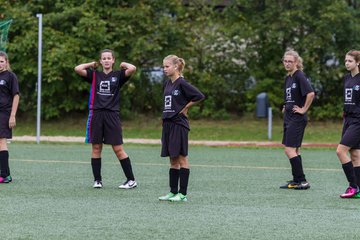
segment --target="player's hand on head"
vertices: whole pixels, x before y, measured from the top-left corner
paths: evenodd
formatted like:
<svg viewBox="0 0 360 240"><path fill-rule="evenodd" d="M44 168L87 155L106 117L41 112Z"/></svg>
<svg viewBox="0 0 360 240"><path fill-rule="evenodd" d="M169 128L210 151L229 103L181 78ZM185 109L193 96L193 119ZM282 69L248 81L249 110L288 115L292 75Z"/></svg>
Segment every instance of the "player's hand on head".
<svg viewBox="0 0 360 240"><path fill-rule="evenodd" d="M92 66L94 69L98 67L99 65L99 63L95 61L93 63L92 61Z"/></svg>

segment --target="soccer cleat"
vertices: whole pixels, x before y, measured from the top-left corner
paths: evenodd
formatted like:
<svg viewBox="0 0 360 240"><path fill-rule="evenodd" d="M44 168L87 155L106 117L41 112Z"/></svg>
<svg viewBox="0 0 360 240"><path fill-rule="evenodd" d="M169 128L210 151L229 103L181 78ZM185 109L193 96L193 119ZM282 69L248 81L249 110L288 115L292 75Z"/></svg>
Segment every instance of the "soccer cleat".
<svg viewBox="0 0 360 240"><path fill-rule="evenodd" d="M8 183L12 182L12 178L10 175L8 176L4 178L5 177L0 177L0 183Z"/></svg>
<svg viewBox="0 0 360 240"><path fill-rule="evenodd" d="M294 181L286 181L288 182L284 185L280 186L281 189L294 189L297 184L298 186L298 183Z"/></svg>
<svg viewBox="0 0 360 240"><path fill-rule="evenodd" d="M131 189L137 187L137 185L136 181L132 180L127 180L127 181L120 185L119 188L122 189Z"/></svg>
<svg viewBox="0 0 360 240"><path fill-rule="evenodd" d="M93 188L102 188L103 186L101 181L97 180L95 180L94 183Z"/></svg>
<svg viewBox="0 0 360 240"><path fill-rule="evenodd" d="M346 189L345 193L341 194L340 197L343 198L352 198L357 193L359 189L357 188L355 188L350 186Z"/></svg>
<svg viewBox="0 0 360 240"><path fill-rule="evenodd" d="M177 194L172 197L168 199L170 200L168 201L175 202L186 202L187 200L187 196L180 193Z"/></svg>
<svg viewBox="0 0 360 240"><path fill-rule="evenodd" d="M301 181L301 182L295 185L293 189L296 190L306 190L310 188L310 184L306 181Z"/></svg>
<svg viewBox="0 0 360 240"><path fill-rule="evenodd" d="M171 192L170 191L167 195L159 197L159 200L162 201L170 201L168 200L176 195L177 194L175 194Z"/></svg>

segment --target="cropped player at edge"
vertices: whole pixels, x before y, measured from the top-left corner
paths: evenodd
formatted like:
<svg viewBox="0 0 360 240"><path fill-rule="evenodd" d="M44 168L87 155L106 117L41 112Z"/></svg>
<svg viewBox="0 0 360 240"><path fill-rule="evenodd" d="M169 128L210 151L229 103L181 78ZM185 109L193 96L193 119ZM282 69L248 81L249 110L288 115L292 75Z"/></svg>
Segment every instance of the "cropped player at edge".
<svg viewBox="0 0 360 240"><path fill-rule="evenodd" d="M345 66L349 73L344 76L344 93L343 116L343 124L342 137L336 152L341 164L349 185L345 192L339 196L342 198L360 198L359 188L360 184L360 72L360 51L352 50L345 55ZM346 154L350 153L350 157Z"/></svg>
<svg viewBox="0 0 360 240"><path fill-rule="evenodd" d="M76 73L83 77L91 86L89 101L89 116L87 124L86 143L92 143L92 155L91 162L94 179L94 188L102 188L101 163L101 155L103 144L110 144L120 163L127 180L118 187L122 189L130 189L137 186L132 169L132 166L129 158L123 147L122 127L119 114L120 104L120 89L136 71L136 67L129 63L121 62L120 66L120 70L113 71L113 65L115 62L115 55L112 50L106 49L101 51L100 56L100 63L102 67L102 71L94 70L98 66L97 62L93 62L81 64L75 67Z"/></svg>
<svg viewBox="0 0 360 240"><path fill-rule="evenodd" d="M283 137L282 143L285 147L285 153L290 161L293 178L280 188L286 189L305 190L310 188L310 184L306 180L302 164L302 158L300 154L300 150L306 125L307 125L307 112L315 96L314 92L309 81L302 70L303 68L303 63L302 59L296 51L291 50L285 52L283 58L283 63L284 67L287 72L287 75L285 79L284 98L285 102L283 109L284 116Z"/></svg>
<svg viewBox="0 0 360 240"><path fill-rule="evenodd" d="M190 130L188 118L187 114L190 107L204 99L204 95L196 88L187 82L182 75L182 72L185 66L185 60L174 55L168 55L163 61L164 74L171 79L164 81L163 92L163 97L164 105L162 116L163 121L162 130L162 144L161 157L170 157L169 181L170 191L167 195L159 197L159 200L164 201L183 202L187 201L187 190L190 172L188 158L188 133Z"/></svg>
<svg viewBox="0 0 360 240"><path fill-rule="evenodd" d="M9 154L7 144L7 139L12 139L12 130L16 125L16 115L18 107L19 101L19 86L17 77L11 70L9 60L7 54L4 52L0 51L0 169L1 173L0 178L0 183L8 183L12 181L12 178L10 174L9 161Z"/></svg>

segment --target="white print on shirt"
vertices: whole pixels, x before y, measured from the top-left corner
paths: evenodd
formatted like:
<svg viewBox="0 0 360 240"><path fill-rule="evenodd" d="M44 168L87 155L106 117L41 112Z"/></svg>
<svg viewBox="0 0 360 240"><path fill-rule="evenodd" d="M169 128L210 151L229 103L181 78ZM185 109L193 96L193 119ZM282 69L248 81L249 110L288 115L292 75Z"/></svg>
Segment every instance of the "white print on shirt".
<svg viewBox="0 0 360 240"><path fill-rule="evenodd" d="M352 101L352 95L353 89L351 88L345 88L345 101L350 102Z"/></svg>
<svg viewBox="0 0 360 240"><path fill-rule="evenodd" d="M108 80L106 81L101 81L99 85L99 90L98 94L103 95L112 95L111 92L110 85L110 81Z"/></svg>
<svg viewBox="0 0 360 240"><path fill-rule="evenodd" d="M0 85L6 85L6 81L4 80L0 80Z"/></svg>
<svg viewBox="0 0 360 240"><path fill-rule="evenodd" d="M286 100L291 100L291 87L287 88L286 89Z"/></svg>
<svg viewBox="0 0 360 240"><path fill-rule="evenodd" d="M166 97L165 95L165 99L164 106L165 110L170 109L171 109L172 103L172 97L171 95L167 95Z"/></svg>

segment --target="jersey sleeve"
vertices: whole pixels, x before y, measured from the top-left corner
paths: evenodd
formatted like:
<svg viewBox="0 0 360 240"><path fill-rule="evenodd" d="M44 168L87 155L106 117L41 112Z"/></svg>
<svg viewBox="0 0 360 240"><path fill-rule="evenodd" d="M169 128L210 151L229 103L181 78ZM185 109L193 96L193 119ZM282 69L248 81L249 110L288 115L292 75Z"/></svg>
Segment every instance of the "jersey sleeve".
<svg viewBox="0 0 360 240"><path fill-rule="evenodd" d="M196 102L204 99L205 97L203 93L201 92L195 87L186 81L184 80L181 85L183 92L184 95L188 101L191 101Z"/></svg>
<svg viewBox="0 0 360 240"><path fill-rule="evenodd" d="M20 93L19 89L19 85L17 77L15 73L11 72L12 80L10 84L11 84L10 89L10 90L12 94L12 96L14 96Z"/></svg>
<svg viewBox="0 0 360 240"><path fill-rule="evenodd" d="M314 91L311 85L309 80L305 75L304 73L300 72L299 73L297 77L299 82L301 93L302 96L306 96L309 93L314 92Z"/></svg>
<svg viewBox="0 0 360 240"><path fill-rule="evenodd" d="M86 82L91 83L92 83L92 74L94 70L93 70L89 68L87 68L86 71L87 72L87 76L86 77L82 77Z"/></svg>
<svg viewBox="0 0 360 240"><path fill-rule="evenodd" d="M127 76L125 75L125 71L124 69L120 69L122 70L118 71L119 77L119 86L120 88L129 80L131 76Z"/></svg>

